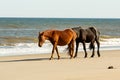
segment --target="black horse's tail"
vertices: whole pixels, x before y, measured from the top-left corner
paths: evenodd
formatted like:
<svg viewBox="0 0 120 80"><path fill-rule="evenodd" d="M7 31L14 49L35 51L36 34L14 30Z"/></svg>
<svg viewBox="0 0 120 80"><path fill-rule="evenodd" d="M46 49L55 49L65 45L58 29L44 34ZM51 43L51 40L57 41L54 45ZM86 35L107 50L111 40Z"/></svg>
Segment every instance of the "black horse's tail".
<svg viewBox="0 0 120 80"><path fill-rule="evenodd" d="M96 39L98 39L100 34L100 32L94 27L89 27L89 28L95 35Z"/></svg>
<svg viewBox="0 0 120 80"><path fill-rule="evenodd" d="M94 27L89 27L89 28L95 35L95 40L97 40L98 42L100 34L99 30L98 30ZM94 44L90 43L89 48L90 50L94 48Z"/></svg>
<svg viewBox="0 0 120 80"><path fill-rule="evenodd" d="M90 43L89 48L91 51L94 47L94 44Z"/></svg>

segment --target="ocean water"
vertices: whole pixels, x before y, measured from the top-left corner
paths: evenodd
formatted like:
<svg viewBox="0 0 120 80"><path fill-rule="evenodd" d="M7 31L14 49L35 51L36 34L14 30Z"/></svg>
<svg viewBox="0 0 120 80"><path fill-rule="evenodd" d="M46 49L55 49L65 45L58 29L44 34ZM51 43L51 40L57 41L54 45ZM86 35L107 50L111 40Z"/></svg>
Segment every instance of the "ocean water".
<svg viewBox="0 0 120 80"><path fill-rule="evenodd" d="M20 55L33 54L50 53L52 50L52 46L48 41L42 46L44 47L39 48L37 42L38 42L37 37L38 37L38 33L44 30L49 29L57 29L62 30L68 28L76 27L81 26L84 28L86 28L90 26L94 26L99 29L99 30L101 34L101 50L108 50L115 49L120 50L120 19L100 19L94 18L96 19L88 18L0 18L0 56L7 56ZM59 50L62 54L65 50L66 46L62 47L59 46ZM79 51L82 51L82 44L81 47L80 46Z"/></svg>

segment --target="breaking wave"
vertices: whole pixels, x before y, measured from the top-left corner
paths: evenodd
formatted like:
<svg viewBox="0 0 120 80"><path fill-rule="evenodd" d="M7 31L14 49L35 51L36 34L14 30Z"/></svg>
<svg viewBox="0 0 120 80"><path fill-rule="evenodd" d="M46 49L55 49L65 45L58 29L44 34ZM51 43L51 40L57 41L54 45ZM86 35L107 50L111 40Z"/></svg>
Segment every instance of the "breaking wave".
<svg viewBox="0 0 120 80"><path fill-rule="evenodd" d="M52 49L52 46L50 42L48 41L46 41L43 45L42 47L38 47L38 44L36 43L17 43L13 45L15 46L7 46L9 45L5 46L0 46L0 52L1 50L0 55L1 56L10 56L23 55L34 54L38 54L51 53ZM120 38L111 38L109 39L103 39L100 43L101 45L100 50L120 50ZM58 46L59 52L61 53L65 52L63 53L66 53L65 50L67 47L68 46ZM80 44L79 51L83 51L82 46L82 44ZM87 49L89 45L90 44L87 44Z"/></svg>

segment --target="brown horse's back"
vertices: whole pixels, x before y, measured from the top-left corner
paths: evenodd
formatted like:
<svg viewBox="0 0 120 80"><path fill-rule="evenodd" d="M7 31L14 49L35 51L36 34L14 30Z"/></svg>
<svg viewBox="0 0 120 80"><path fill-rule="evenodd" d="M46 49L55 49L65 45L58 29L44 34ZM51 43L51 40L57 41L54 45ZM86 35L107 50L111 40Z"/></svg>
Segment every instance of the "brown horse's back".
<svg viewBox="0 0 120 80"><path fill-rule="evenodd" d="M70 43L73 38L75 41L76 37L76 33L71 29L67 29L63 31L58 30L54 30L52 34L53 38L54 36L54 41L57 41L57 45L62 46L63 46Z"/></svg>

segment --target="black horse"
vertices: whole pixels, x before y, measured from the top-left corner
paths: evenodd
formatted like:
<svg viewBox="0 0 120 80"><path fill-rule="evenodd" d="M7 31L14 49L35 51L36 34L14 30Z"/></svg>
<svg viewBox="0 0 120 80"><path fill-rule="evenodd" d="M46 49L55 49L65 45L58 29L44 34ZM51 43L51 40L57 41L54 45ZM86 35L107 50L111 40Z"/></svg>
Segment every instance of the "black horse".
<svg viewBox="0 0 120 80"><path fill-rule="evenodd" d="M97 44L97 53L99 58L100 56L100 51L99 53L100 44L99 40L100 32L94 27L90 27L86 29L84 29L81 27L76 27L71 29L76 32L77 36L76 41L76 51L74 57L74 58L77 57L78 47L79 47L79 43L80 41L83 45L84 50L85 52L85 56L84 56L86 59L87 55L86 47L85 43L90 43L89 48L90 50L93 49L91 57L94 57L95 47L94 42L95 44L95 40Z"/></svg>

